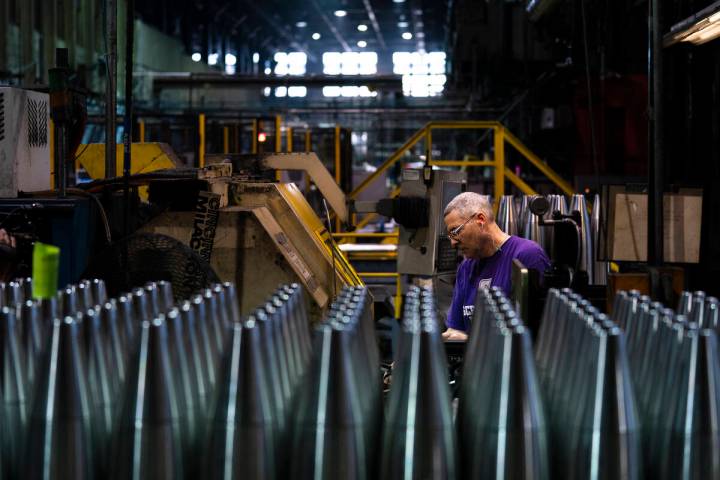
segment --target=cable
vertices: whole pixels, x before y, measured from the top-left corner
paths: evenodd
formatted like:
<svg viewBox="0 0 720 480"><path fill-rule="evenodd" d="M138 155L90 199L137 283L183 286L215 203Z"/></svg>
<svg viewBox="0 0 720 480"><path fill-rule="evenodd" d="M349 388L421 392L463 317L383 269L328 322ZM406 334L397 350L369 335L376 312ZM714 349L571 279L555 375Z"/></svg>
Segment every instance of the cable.
<svg viewBox="0 0 720 480"><path fill-rule="evenodd" d="M91 144L87 143L89 144L85 144L84 148L75 156L74 160L76 163L79 159L85 152L89 146Z"/></svg>
<svg viewBox="0 0 720 480"><path fill-rule="evenodd" d="M335 259L335 248L337 248L333 237L331 227L331 223L329 211L326 200L324 198L322 199L326 217L328 234L329 234L331 254L332 258L333 274L332 282L333 286L333 301L337 296L337 288L336 284L337 280L337 275Z"/></svg>
<svg viewBox="0 0 720 480"><path fill-rule="evenodd" d="M112 244L112 240L111 231L108 218L104 208L97 196L92 193L76 188L68 188L67 193L90 198L95 202L98 207L103 223L106 239L108 244ZM46 190L44 191L32 192L32 196L40 197L55 196L57 195L57 190ZM20 208L28 208L26 207L17 207Z"/></svg>
<svg viewBox="0 0 720 480"><path fill-rule="evenodd" d="M2 226L7 219L19 211L22 210L26 209L27 207L23 205L24 206L20 206L13 209L9 212L4 215L6 215L4 219L0 222L0 227L2 227Z"/></svg>
<svg viewBox="0 0 720 480"><path fill-rule="evenodd" d="M97 206L99 210L102 219L107 241L108 244L112 244L111 230L109 225L109 221L104 208L97 196L89 192L82 190L73 188L69 188L68 191L70 193L76 194L87 197L93 199Z"/></svg>

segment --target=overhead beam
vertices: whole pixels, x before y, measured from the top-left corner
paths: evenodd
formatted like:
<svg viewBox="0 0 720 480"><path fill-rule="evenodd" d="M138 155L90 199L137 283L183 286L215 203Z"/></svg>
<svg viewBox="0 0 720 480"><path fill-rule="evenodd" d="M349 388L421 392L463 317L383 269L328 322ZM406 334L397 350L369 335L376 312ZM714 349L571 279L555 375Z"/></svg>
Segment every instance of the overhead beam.
<svg viewBox="0 0 720 480"><path fill-rule="evenodd" d="M202 73L154 73L140 74L135 76L143 76L148 75L153 77L153 86L154 90L210 85L217 86L287 86L298 85L302 86L349 85L367 86L389 90L402 90L402 77L398 75L360 75L356 76L314 75L291 76L251 75L233 75Z"/></svg>
<svg viewBox="0 0 720 480"><path fill-rule="evenodd" d="M351 51L352 49L339 31L324 12L318 4L316 0L310 0L317 13L322 19L325 23L328 28L333 34L337 41L338 41L345 51Z"/></svg>
<svg viewBox="0 0 720 480"><path fill-rule="evenodd" d="M363 0L364 5L369 19L374 31L378 41L382 49L388 49L386 44L372 6L369 0Z"/></svg>

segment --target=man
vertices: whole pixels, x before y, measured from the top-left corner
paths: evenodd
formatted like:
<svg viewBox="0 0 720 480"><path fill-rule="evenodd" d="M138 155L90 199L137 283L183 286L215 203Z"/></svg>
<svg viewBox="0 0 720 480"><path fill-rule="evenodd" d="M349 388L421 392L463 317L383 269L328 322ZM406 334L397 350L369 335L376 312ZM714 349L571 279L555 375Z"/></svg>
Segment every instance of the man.
<svg viewBox="0 0 720 480"><path fill-rule="evenodd" d="M457 248L464 258L458 269L452 303L447 318L447 329L442 335L445 340L466 340L473 314L478 288L497 286L502 288L508 296L511 290L511 277L512 261L517 258L527 267L538 271L542 274L550 265L549 259L541 247L535 242L506 234L495 223L492 207L484 196L471 192L465 192L455 197L447 206L444 212L444 220L452 246Z"/></svg>
<svg viewBox="0 0 720 480"><path fill-rule="evenodd" d="M0 228L0 282L6 282L12 279L15 266L15 252L16 242L15 238L4 229Z"/></svg>

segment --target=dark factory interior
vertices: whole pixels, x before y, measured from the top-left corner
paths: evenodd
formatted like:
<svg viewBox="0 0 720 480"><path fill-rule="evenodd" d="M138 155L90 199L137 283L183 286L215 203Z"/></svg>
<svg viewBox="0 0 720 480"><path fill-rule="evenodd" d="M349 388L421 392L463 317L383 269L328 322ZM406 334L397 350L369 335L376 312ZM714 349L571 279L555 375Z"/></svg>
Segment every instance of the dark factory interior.
<svg viewBox="0 0 720 480"><path fill-rule="evenodd" d="M720 0L237 0L0 0L0 479L468 479L720 479L720 241L720 134Z"/></svg>

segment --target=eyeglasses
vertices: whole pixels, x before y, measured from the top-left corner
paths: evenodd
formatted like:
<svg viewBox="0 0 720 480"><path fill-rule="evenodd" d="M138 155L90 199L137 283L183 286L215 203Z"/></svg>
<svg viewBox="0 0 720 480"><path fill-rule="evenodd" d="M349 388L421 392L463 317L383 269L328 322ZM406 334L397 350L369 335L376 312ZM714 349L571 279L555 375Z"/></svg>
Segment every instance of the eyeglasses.
<svg viewBox="0 0 720 480"><path fill-rule="evenodd" d="M457 238L466 224L471 220L478 214L473 214L464 222L460 225L450 230L449 230L447 234L449 238L453 239L457 239Z"/></svg>

